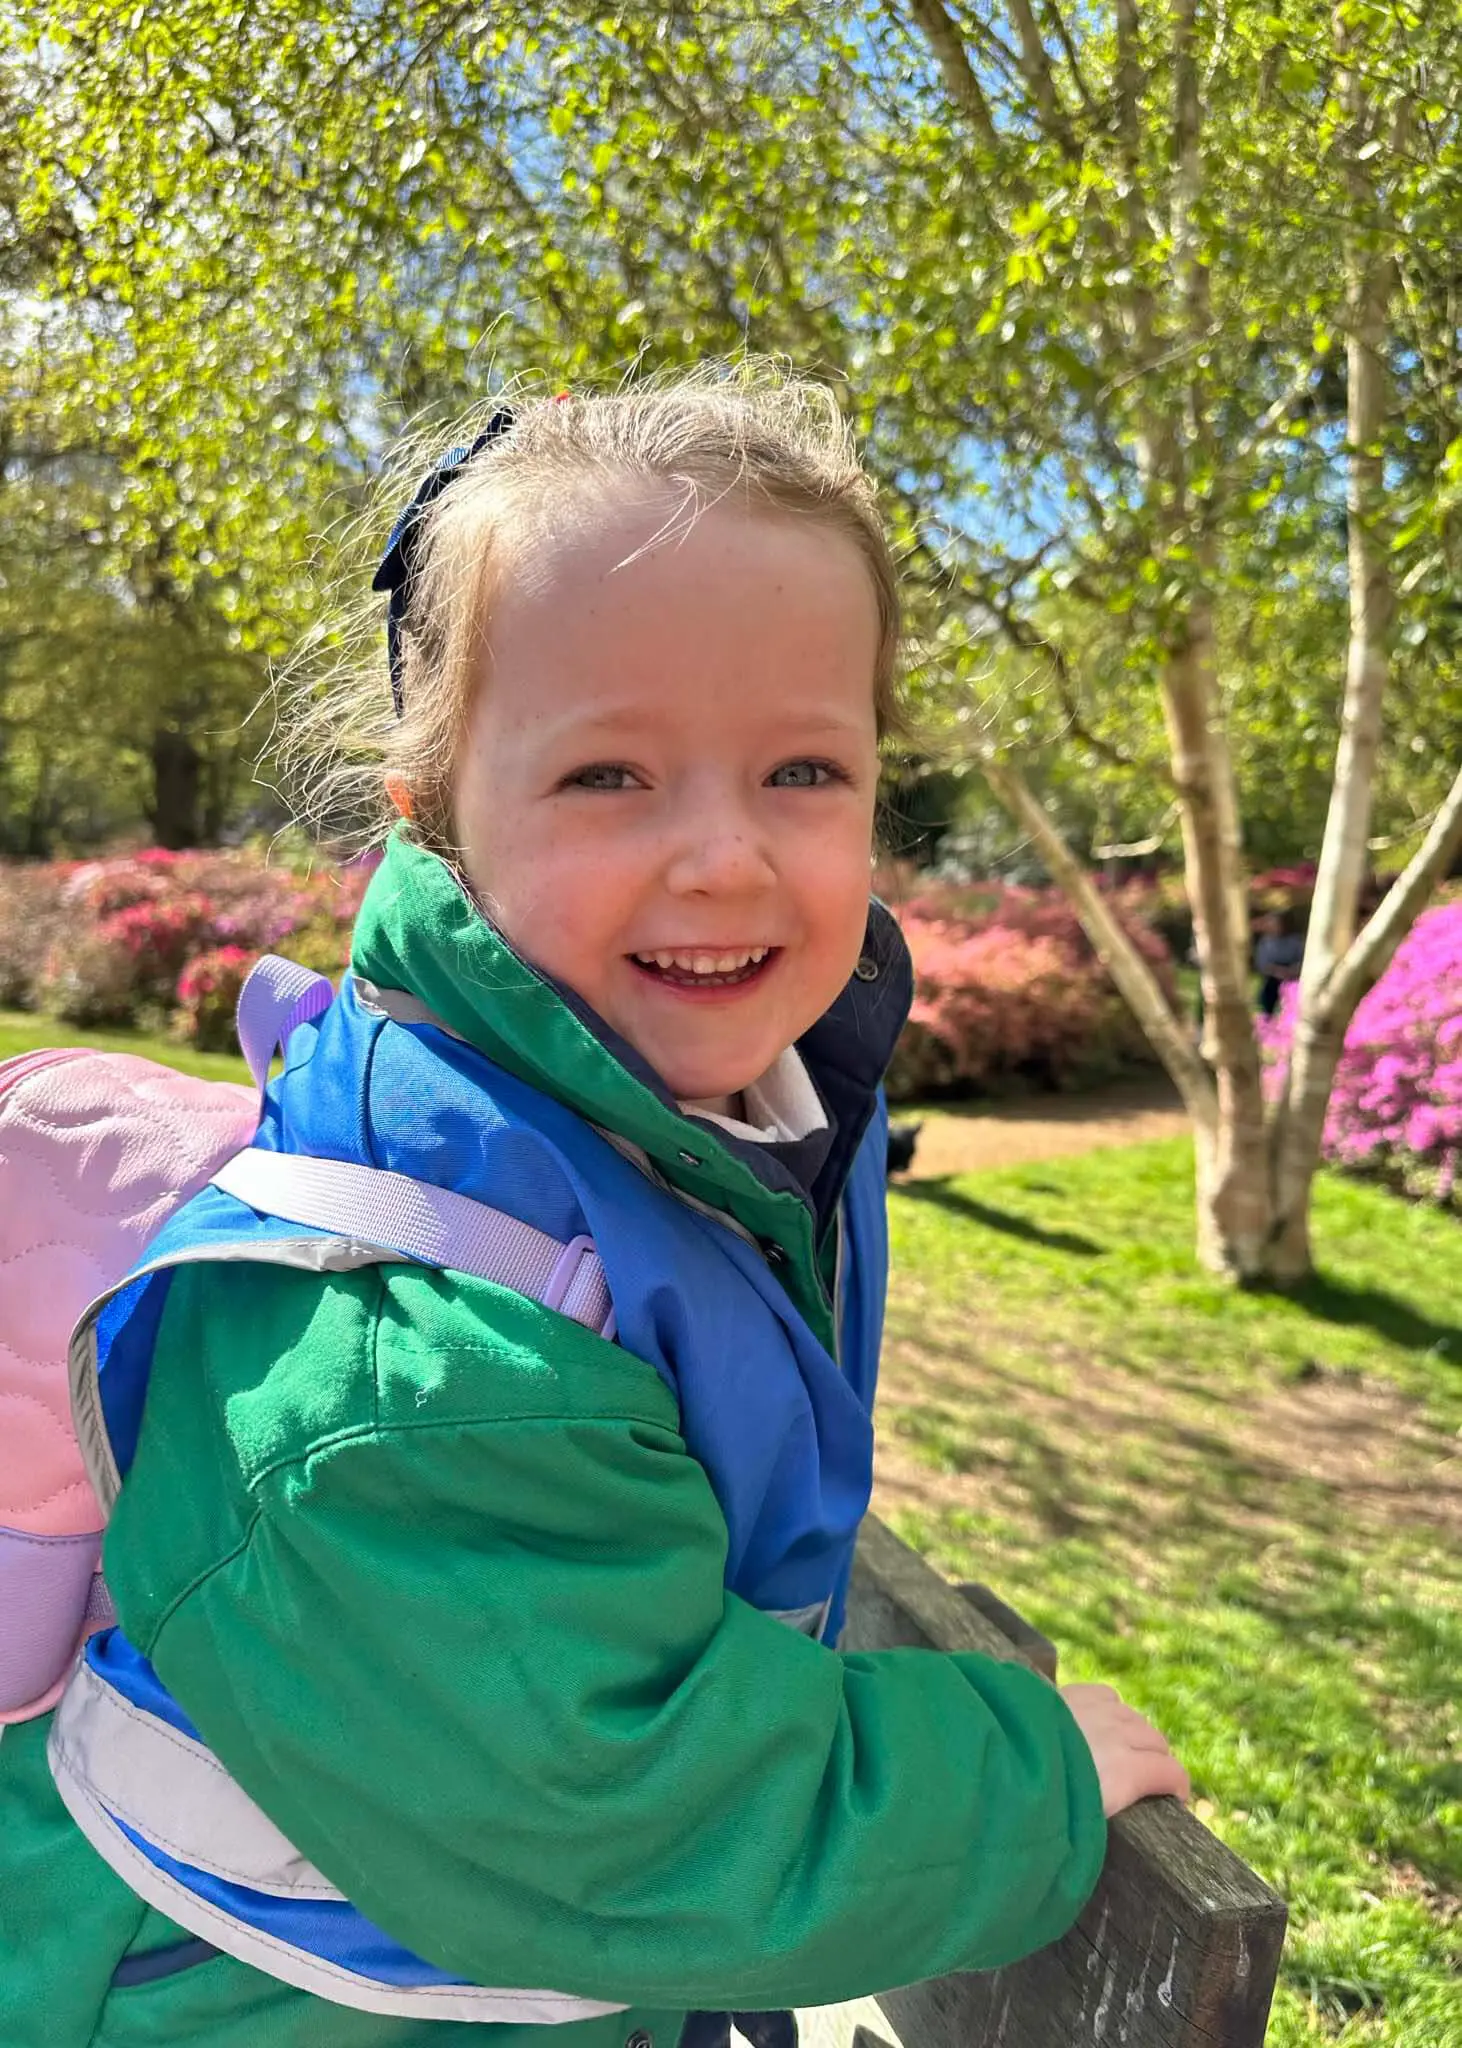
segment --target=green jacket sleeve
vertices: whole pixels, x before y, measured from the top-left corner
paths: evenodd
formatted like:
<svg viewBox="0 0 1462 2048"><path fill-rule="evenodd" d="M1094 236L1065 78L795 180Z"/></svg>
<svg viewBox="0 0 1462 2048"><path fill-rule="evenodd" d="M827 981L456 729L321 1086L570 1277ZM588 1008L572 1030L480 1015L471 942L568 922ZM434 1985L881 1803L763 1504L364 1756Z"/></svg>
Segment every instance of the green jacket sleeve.
<svg viewBox="0 0 1462 2048"><path fill-rule="evenodd" d="M1095 1884L1106 1841L1095 1771L1080 1733L1056 1693L1020 1667L913 1651L842 1655L798 1635L724 1591L725 1525L706 1475L677 1435L674 1401L651 1367L532 1304L481 1286L464 1309L462 1288L399 1269L334 1278L213 1267L175 1276L124 1525L108 1550L123 1618L229 1770L305 1854L372 1919L417 1953L468 1978L647 2004L744 2009L832 2001L953 1969L994 1967L1061 1935ZM182 1456L200 1480L168 1551L166 1487Z"/></svg>

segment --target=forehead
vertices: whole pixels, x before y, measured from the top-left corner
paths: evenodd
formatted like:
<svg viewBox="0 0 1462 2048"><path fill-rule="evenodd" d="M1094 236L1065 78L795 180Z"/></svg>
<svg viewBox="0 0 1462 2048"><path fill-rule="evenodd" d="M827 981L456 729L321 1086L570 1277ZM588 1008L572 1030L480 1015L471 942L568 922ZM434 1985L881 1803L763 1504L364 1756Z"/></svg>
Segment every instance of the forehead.
<svg viewBox="0 0 1462 2048"><path fill-rule="evenodd" d="M722 501L700 510L666 487L648 487L627 499L586 491L571 502L544 505L516 528L510 568L491 606L488 634L494 687L525 681L542 690L619 701L673 689L682 697L730 689L757 698L779 694L788 706L832 698L872 707L879 629L877 597L868 565L853 539L813 518Z"/></svg>

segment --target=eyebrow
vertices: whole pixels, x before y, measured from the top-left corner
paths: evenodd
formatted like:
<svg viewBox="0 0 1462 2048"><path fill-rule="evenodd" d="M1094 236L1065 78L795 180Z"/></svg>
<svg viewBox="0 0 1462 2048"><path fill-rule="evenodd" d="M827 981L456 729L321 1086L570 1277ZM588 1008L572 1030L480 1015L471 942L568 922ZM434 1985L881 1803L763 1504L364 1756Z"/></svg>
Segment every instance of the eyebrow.
<svg viewBox="0 0 1462 2048"><path fill-rule="evenodd" d="M658 714L652 710L624 707L547 721L542 729L552 740L596 732L612 733L641 731L658 723ZM810 712L789 715L784 727L799 736L826 734L848 738L858 737L863 729L861 721L835 712Z"/></svg>

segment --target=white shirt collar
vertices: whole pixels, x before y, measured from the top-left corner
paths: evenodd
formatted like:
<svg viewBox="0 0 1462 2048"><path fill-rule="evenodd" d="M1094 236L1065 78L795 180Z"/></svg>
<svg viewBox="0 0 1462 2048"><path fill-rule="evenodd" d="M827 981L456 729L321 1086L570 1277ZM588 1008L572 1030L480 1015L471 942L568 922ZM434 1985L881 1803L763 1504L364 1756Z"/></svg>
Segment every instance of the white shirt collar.
<svg viewBox="0 0 1462 2048"><path fill-rule="evenodd" d="M705 1103L692 1100L679 1103L682 1111L714 1125L741 1141L768 1143L795 1141L827 1128L827 1116L800 1054L789 1046L762 1075L743 1091L744 1118L733 1118Z"/></svg>

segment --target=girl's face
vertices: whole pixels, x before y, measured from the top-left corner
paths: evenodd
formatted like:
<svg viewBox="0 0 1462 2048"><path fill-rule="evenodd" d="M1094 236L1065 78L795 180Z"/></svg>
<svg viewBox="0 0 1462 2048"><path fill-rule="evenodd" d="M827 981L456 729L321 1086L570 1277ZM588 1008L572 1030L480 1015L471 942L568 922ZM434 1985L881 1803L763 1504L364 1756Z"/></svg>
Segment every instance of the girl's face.
<svg viewBox="0 0 1462 2048"><path fill-rule="evenodd" d="M824 1012L850 977L864 937L877 772L874 684L878 623L872 580L853 542L812 522L718 506L671 532L676 500L656 493L628 503L580 507L573 520L520 546L510 584L493 607L491 670L472 710L454 787L457 834L469 879L510 941L528 960L575 991L649 1062L679 1099L729 1099L754 1080Z"/></svg>

